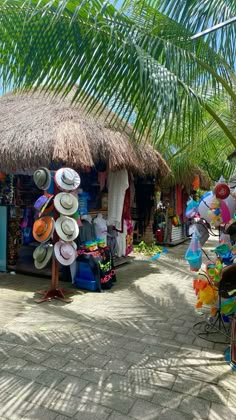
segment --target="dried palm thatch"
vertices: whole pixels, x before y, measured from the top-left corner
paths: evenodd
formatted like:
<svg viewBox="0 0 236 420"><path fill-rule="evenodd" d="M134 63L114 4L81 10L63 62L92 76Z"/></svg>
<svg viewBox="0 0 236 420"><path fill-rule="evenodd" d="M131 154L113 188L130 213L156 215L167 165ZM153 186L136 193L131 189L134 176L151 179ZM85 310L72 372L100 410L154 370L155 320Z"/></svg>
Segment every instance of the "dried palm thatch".
<svg viewBox="0 0 236 420"><path fill-rule="evenodd" d="M189 193L193 188L193 183L195 176L199 175L200 187L201 189L206 190L210 190L211 188L211 180L203 170L197 166L193 166L189 167L185 167L185 171L183 168L179 173L172 172L166 177L162 180L161 181L161 187L166 188L173 187L178 184L182 184Z"/></svg>
<svg viewBox="0 0 236 420"><path fill-rule="evenodd" d="M166 176L170 171L168 166L159 153L148 143L136 145L129 138L127 133L107 127L103 117L96 118L87 114L82 107L73 107L68 99L62 100L58 98L38 94L29 94L7 95L0 100L0 165L2 170L9 173L15 172L33 171L40 166L50 167L51 163L71 166L78 170L83 170L89 167L93 167L100 161L106 162L110 170L119 170L125 168L138 175L155 175L160 178Z"/></svg>

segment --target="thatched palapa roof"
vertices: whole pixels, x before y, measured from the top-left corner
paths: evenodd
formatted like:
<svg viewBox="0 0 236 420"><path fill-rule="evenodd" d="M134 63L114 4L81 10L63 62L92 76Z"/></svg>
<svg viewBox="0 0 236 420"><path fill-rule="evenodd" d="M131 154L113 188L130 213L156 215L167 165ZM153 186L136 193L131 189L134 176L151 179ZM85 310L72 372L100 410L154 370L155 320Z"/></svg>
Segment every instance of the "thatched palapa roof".
<svg viewBox="0 0 236 420"><path fill-rule="evenodd" d="M71 166L78 170L83 170L89 167L93 167L100 161L106 162L110 170L117 170L125 168L139 175L156 175L160 177L166 176L170 171L168 166L160 154L147 143L137 146L133 144L126 133L107 127L103 117L97 118L87 114L81 106L72 106L69 98L64 100L39 94L7 94L0 99L0 168L8 173L32 172L40 166L50 167L51 163Z"/></svg>
<svg viewBox="0 0 236 420"><path fill-rule="evenodd" d="M188 192L189 192L194 189L193 188L193 183L195 176L199 175L199 178L200 188L207 191L211 189L211 181L207 174L199 167L197 165L195 166L187 166L180 171L180 172L175 171L171 172L168 176L161 180L161 187L166 188L173 187L177 185L178 184L183 185Z"/></svg>

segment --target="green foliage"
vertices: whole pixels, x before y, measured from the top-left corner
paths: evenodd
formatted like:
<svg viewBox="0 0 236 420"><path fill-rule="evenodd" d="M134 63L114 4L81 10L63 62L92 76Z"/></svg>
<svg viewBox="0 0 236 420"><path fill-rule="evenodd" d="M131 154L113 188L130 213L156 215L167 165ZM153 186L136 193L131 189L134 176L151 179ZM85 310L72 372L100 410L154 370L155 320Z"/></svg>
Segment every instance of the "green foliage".
<svg viewBox="0 0 236 420"><path fill-rule="evenodd" d="M158 253L160 253L162 252L162 248L154 243L152 245L148 245L143 241L141 241L138 245L134 245L134 253L141 253L147 256L152 256Z"/></svg>
<svg viewBox="0 0 236 420"><path fill-rule="evenodd" d="M16 88L53 90L57 94L64 96L72 92L72 103L83 102L89 112L95 111L99 113L111 107L116 113L108 113L107 118L108 124L113 125L121 118L123 122L120 128L124 129L131 118L133 123L133 135L139 138L152 136L153 143L158 145L167 142L171 139L178 144L180 150L186 148L186 140L196 146L198 142L197 134L202 123L205 111L215 120L226 138L236 147L236 136L225 119L215 112L212 100L216 95L222 92L236 104L236 96L233 87L235 77L230 66L232 61L227 61L230 45L226 50L226 55L220 55L222 48L215 49L215 42L208 43L201 39L192 43L191 37L200 26L188 24L189 11L193 9L198 23L197 1L184 0L185 7L179 8L183 3L176 0L156 1L151 0L135 1L124 1L120 12L113 5L101 0L65 0L61 1L47 0L0 0L0 75L5 86L9 84ZM212 12L210 16L211 5L208 0L208 16L221 18L227 10L215 6L224 1L213 0L212 5ZM200 17L204 9L200 6Z"/></svg>

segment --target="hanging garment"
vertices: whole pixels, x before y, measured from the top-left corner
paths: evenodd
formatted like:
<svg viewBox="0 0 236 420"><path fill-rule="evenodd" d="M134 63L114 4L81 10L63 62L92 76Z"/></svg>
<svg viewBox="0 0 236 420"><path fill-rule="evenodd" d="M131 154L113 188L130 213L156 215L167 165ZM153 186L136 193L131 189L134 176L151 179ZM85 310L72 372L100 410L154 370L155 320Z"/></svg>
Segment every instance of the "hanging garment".
<svg viewBox="0 0 236 420"><path fill-rule="evenodd" d="M101 213L99 213L95 219L93 221L94 226L95 230L96 238L105 240L105 244L107 245L107 222L103 217Z"/></svg>
<svg viewBox="0 0 236 420"><path fill-rule="evenodd" d="M127 225L125 220L124 219L123 226L123 232L118 232L117 241L117 256L119 257L126 256L126 247L127 229Z"/></svg>
<svg viewBox="0 0 236 420"><path fill-rule="evenodd" d="M181 216L183 214L182 197L182 186L178 184L176 187L176 212L177 216Z"/></svg>
<svg viewBox="0 0 236 420"><path fill-rule="evenodd" d="M117 240L118 232L112 226L108 226L108 230L107 243L111 251L112 256L114 257L117 253Z"/></svg>
<svg viewBox="0 0 236 420"><path fill-rule="evenodd" d="M79 239L80 245L85 243L86 242L95 241L96 237L96 236L93 224L86 220L83 220L82 222L82 226L80 227L79 234Z"/></svg>
<svg viewBox="0 0 236 420"><path fill-rule="evenodd" d="M115 172L110 172L108 179L108 192L109 190L108 199L108 225L112 225L116 227L116 229L121 230L122 228L122 216L124 203L125 193L129 185L128 173L126 169Z"/></svg>
<svg viewBox="0 0 236 420"><path fill-rule="evenodd" d="M89 193L85 192L83 192L82 188L78 194L79 204L79 211L81 216L84 215L88 214L88 200L91 200L91 197Z"/></svg>

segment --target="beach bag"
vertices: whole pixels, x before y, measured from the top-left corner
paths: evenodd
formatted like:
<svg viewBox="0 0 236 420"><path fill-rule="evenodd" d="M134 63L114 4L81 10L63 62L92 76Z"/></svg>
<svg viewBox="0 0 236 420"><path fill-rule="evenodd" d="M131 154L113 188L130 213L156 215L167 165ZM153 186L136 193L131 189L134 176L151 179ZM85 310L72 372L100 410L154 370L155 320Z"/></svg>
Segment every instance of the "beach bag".
<svg viewBox="0 0 236 420"><path fill-rule="evenodd" d="M201 268L202 260L202 253L200 244L199 240L199 236L196 227L191 238L190 244L185 254L185 259L188 261L190 268L191 271L197 271Z"/></svg>

